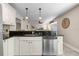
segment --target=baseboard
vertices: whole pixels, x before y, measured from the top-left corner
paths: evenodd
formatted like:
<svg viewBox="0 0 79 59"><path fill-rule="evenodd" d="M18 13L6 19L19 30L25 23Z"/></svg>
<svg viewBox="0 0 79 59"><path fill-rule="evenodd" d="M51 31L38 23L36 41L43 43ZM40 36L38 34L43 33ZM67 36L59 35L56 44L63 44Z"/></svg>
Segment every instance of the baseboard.
<svg viewBox="0 0 79 59"><path fill-rule="evenodd" d="M71 45L67 43L64 43L64 47L65 46L69 48L78 53L79 53L79 49L74 47L74 46Z"/></svg>

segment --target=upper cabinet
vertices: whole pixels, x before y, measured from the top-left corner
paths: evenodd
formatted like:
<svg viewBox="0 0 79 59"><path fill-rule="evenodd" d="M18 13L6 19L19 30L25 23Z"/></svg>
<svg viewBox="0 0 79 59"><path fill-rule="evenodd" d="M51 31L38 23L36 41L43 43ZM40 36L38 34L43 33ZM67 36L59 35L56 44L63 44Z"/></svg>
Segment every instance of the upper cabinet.
<svg viewBox="0 0 79 59"><path fill-rule="evenodd" d="M5 24L5 25L10 25L10 31L16 31L18 29L18 30L31 30L31 25L30 25L27 20L23 20L24 17L18 11L19 11L14 8L9 4L8 3L2 3L1 5L2 5L2 20L3 20L3 24ZM21 20L21 24L18 24L16 23L16 18L17 18ZM21 26L21 28L18 27L18 26ZM16 28L17 27L17 28Z"/></svg>
<svg viewBox="0 0 79 59"><path fill-rule="evenodd" d="M11 25L15 25L16 23L15 24L16 15L16 11L13 7L6 3L5 3L3 4L2 5L2 11L3 23L6 24Z"/></svg>

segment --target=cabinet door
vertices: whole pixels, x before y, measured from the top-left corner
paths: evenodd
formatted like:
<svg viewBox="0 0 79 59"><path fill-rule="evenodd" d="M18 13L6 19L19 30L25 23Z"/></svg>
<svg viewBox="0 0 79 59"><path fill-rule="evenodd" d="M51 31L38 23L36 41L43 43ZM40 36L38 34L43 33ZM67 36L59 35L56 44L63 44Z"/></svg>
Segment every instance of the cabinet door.
<svg viewBox="0 0 79 59"><path fill-rule="evenodd" d="M20 54L21 56L24 55L22 56L27 55L42 55L42 38L36 37L28 37L24 38L20 38L19 40L20 48Z"/></svg>
<svg viewBox="0 0 79 59"><path fill-rule="evenodd" d="M14 40L14 54L15 56L19 56L20 54L20 53L19 50L20 52L19 45L20 47L19 42L19 38L17 36Z"/></svg>
<svg viewBox="0 0 79 59"><path fill-rule="evenodd" d="M22 56L29 55L29 47L28 40L24 39L20 39L22 40L19 40L20 46L20 54L21 56L24 55Z"/></svg>
<svg viewBox="0 0 79 59"><path fill-rule="evenodd" d="M8 50L7 40L3 40L3 56L7 56L8 55L8 51L7 48Z"/></svg>
<svg viewBox="0 0 79 59"><path fill-rule="evenodd" d="M33 55L42 55L42 39L38 40L39 39L36 40L32 40L32 46L30 46L31 48L31 52L30 50L32 56Z"/></svg>
<svg viewBox="0 0 79 59"><path fill-rule="evenodd" d="M2 9L3 17L3 23L6 24L15 25L15 23L16 11L13 7L8 4L2 4L3 11Z"/></svg>
<svg viewBox="0 0 79 59"><path fill-rule="evenodd" d="M58 55L62 55L63 53L63 37L61 36L56 37L59 39L57 39L58 41Z"/></svg>

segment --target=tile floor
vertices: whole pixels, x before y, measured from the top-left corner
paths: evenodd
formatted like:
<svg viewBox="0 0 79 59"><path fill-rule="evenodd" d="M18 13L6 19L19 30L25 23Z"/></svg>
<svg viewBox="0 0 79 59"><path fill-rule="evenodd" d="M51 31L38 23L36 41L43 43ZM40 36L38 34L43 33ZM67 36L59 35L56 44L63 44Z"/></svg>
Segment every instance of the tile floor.
<svg viewBox="0 0 79 59"><path fill-rule="evenodd" d="M69 48L65 46L64 47L64 52L63 56L79 56L79 53L76 52Z"/></svg>

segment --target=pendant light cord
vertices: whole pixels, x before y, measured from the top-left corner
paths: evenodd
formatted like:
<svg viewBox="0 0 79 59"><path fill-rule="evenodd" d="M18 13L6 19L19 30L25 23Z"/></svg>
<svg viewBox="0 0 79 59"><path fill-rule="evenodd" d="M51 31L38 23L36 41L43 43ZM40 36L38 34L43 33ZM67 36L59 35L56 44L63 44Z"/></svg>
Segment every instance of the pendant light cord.
<svg viewBox="0 0 79 59"><path fill-rule="evenodd" d="M27 15L28 13L28 8L26 8L26 16L29 16Z"/></svg>

